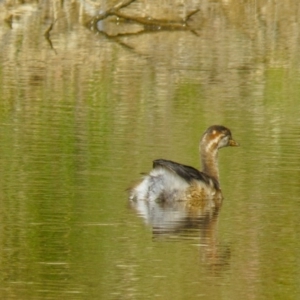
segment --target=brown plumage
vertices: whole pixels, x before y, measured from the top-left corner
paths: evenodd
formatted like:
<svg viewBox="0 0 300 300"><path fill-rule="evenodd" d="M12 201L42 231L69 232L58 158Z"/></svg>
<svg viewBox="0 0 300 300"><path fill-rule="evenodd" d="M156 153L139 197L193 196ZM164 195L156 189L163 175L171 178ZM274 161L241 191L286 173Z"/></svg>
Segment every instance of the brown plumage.
<svg viewBox="0 0 300 300"><path fill-rule="evenodd" d="M189 166L177 163L169 160L159 159L153 161L153 168L150 173L143 178L137 185L130 189L130 200L140 200L170 202L175 201L188 201L188 206L199 206L204 201L208 199L222 198L221 193L217 157L218 159L218 150L223 147L230 146L238 146L238 143L233 140L230 130L223 126L219 125L215 125L210 127L206 130L201 138L199 148L202 167L201 171Z"/></svg>

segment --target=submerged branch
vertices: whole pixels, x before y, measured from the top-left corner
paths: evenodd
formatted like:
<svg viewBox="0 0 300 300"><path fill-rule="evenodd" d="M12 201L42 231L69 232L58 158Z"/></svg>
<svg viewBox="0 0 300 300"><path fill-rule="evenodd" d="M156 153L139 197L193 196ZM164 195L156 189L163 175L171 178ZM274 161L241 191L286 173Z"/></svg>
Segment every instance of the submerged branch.
<svg viewBox="0 0 300 300"><path fill-rule="evenodd" d="M136 1L137 0L130 0L124 3L120 3L115 5L115 6L108 10L91 19L89 22L90 24L94 24L102 20L103 20L109 16L114 15L114 13L121 9L122 8L129 6L132 3Z"/></svg>
<svg viewBox="0 0 300 300"><path fill-rule="evenodd" d="M50 36L50 32L52 31L53 27L57 20L57 19L52 23L51 23L47 30L46 30L44 34L45 38L49 44L51 48L51 50L52 48L57 55L55 48L53 46Z"/></svg>
<svg viewBox="0 0 300 300"><path fill-rule="evenodd" d="M188 14L185 18L185 22L188 22L191 17L200 11L200 9L197 9L193 11Z"/></svg>
<svg viewBox="0 0 300 300"><path fill-rule="evenodd" d="M157 19L146 17L140 17L132 16L119 12L120 9L128 6L136 0L130 0L124 3L120 3L116 5L112 8L91 19L88 23L93 29L97 30L97 23L104 20L110 16L114 16L120 19L138 24L144 26L144 31L167 30L191 30L188 26L188 22L192 16L199 12L199 9L195 10L191 12L182 20L177 20Z"/></svg>
<svg viewBox="0 0 300 300"><path fill-rule="evenodd" d="M113 15L117 16L115 17L121 18L125 20L135 22L141 25L144 25L148 30L151 29L167 29L172 30L177 29L184 29L187 25L185 21L172 21L164 19L158 19L139 17L132 17L119 12L114 12Z"/></svg>
<svg viewBox="0 0 300 300"><path fill-rule="evenodd" d="M47 38L51 37L50 36L50 32L51 32L56 21L56 19L53 24L52 22L46 31L45 30L44 36Z"/></svg>

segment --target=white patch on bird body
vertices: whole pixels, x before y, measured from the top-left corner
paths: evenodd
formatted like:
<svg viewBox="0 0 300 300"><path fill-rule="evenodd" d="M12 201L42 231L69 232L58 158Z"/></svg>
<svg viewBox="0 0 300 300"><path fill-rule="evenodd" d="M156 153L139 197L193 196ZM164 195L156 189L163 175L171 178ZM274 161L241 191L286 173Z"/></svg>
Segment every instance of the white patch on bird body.
<svg viewBox="0 0 300 300"><path fill-rule="evenodd" d="M149 174L145 176L141 183L139 184L131 190L130 197L131 200L146 200L153 201L161 199L175 199L180 200L189 185L185 180L176 174L165 168L159 167L153 169Z"/></svg>

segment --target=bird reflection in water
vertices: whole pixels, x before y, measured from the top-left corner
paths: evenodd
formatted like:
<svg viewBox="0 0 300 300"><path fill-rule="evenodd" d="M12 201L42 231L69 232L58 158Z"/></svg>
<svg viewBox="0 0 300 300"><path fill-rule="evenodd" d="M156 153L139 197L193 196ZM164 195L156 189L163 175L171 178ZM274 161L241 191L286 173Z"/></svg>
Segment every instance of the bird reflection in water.
<svg viewBox="0 0 300 300"><path fill-rule="evenodd" d="M230 254L230 248L222 245L218 242L217 231L218 220L222 204L222 199L213 199L217 205L211 206L210 204L204 205L204 200L201 207L190 206L184 202L168 203L150 202L142 200L134 201L130 201L131 206L139 216L141 216L147 225L152 228L153 239L155 242L162 241L169 241L190 240L195 244L199 246L203 262L209 269L215 273L227 268L229 264ZM209 203L211 199L204 199Z"/></svg>

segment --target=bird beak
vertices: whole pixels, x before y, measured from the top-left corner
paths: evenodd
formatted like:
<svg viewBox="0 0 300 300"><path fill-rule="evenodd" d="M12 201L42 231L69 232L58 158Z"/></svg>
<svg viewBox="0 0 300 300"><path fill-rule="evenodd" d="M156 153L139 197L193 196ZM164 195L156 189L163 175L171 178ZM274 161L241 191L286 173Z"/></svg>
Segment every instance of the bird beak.
<svg viewBox="0 0 300 300"><path fill-rule="evenodd" d="M232 146L239 146L239 143L238 143L234 140L232 138L229 140L229 144L227 145Z"/></svg>

